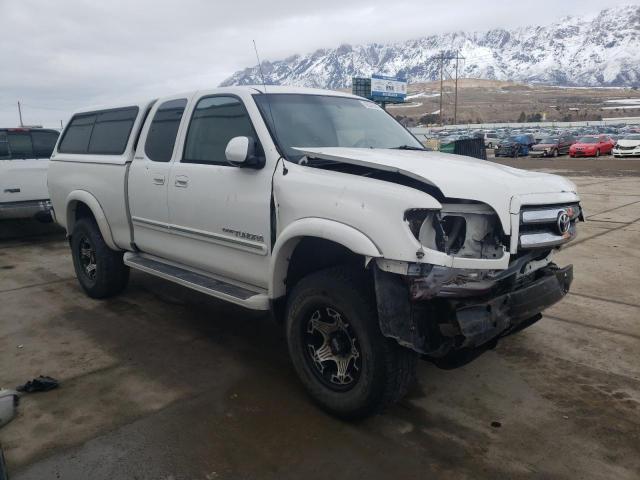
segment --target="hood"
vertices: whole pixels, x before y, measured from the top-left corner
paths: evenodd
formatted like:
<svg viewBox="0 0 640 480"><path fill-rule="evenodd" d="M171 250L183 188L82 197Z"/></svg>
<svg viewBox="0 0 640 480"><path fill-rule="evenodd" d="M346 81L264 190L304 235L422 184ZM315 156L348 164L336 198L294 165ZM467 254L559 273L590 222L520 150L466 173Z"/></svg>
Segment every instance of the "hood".
<svg viewBox="0 0 640 480"><path fill-rule="evenodd" d="M618 146L629 147L635 147L640 146L640 140L625 139L621 139L617 141Z"/></svg>
<svg viewBox="0 0 640 480"><path fill-rule="evenodd" d="M596 148L597 146L597 144L593 143L575 143L571 146L574 147L583 148L587 148L591 147Z"/></svg>
<svg viewBox="0 0 640 480"><path fill-rule="evenodd" d="M559 145L556 143L543 143L545 144L539 143L541 144L537 144L532 147L533 150L543 150L546 148L551 148L556 147Z"/></svg>
<svg viewBox="0 0 640 480"><path fill-rule="evenodd" d="M325 148L296 148L308 157L335 161L378 169L383 171L396 172L436 187L448 198L474 200L488 204L497 212L505 226L509 224L509 215L511 202L514 197L520 197L523 204L527 203L526 197L541 199L540 194L561 193L576 193L576 186L571 181L556 175L522 170L475 158L438 152L382 149L327 147Z"/></svg>

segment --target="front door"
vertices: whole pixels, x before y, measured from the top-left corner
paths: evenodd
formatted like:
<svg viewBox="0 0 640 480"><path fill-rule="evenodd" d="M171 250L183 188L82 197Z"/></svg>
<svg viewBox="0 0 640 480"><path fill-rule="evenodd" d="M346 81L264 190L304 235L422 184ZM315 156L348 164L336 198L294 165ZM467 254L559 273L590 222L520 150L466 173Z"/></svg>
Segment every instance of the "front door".
<svg viewBox="0 0 640 480"><path fill-rule="evenodd" d="M262 288L267 288L270 235L270 212L272 168L253 169L233 167L226 161L225 150L230 139L239 136L247 136L255 140L257 155L265 155L244 102L238 97L230 95L206 95L199 98L192 111L181 158L172 167L169 182L169 215L173 235L180 238L180 245L173 253L172 259L180 263L200 269L221 277L230 278ZM256 113L255 105L250 105Z"/></svg>
<svg viewBox="0 0 640 480"><path fill-rule="evenodd" d="M169 232L168 185L175 145L181 121L188 98L167 98L155 104L150 112L145 127L141 134L135 156L130 168L128 180L128 191L134 242L141 251L165 258L172 250L172 239Z"/></svg>

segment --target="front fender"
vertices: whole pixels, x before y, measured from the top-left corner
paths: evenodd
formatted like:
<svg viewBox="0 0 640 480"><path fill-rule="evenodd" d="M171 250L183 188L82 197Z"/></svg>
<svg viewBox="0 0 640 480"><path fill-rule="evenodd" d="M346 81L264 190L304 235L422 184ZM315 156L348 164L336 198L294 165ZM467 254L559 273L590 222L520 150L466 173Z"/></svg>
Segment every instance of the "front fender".
<svg viewBox="0 0 640 480"><path fill-rule="evenodd" d="M300 240L305 237L314 237L332 241L345 247L357 254L367 257L381 257L382 255L379 249L370 238L358 230L345 224L331 220L320 218L303 218L288 225L281 233L276 241L272 254L270 266L270 273L269 290L271 298L279 298L286 293L285 281L291 254Z"/></svg>
<svg viewBox="0 0 640 480"><path fill-rule="evenodd" d="M74 227L77 207L80 203L84 203L91 211L95 219L102 236L109 248L116 250L121 250L114 242L112 233L106 217L100 204L96 198L89 192L82 190L74 190L68 194L65 204L66 206L66 226L67 232L70 236Z"/></svg>

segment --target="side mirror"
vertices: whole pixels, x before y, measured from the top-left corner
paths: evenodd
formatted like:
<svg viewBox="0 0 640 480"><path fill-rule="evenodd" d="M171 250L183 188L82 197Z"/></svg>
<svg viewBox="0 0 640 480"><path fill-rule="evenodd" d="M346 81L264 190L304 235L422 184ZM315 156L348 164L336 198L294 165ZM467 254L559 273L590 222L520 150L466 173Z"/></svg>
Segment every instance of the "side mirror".
<svg viewBox="0 0 640 480"><path fill-rule="evenodd" d="M230 165L238 167L261 168L264 166L264 158L255 155L256 146L256 141L251 137L239 136L233 138L229 141L225 150L225 156L227 161Z"/></svg>

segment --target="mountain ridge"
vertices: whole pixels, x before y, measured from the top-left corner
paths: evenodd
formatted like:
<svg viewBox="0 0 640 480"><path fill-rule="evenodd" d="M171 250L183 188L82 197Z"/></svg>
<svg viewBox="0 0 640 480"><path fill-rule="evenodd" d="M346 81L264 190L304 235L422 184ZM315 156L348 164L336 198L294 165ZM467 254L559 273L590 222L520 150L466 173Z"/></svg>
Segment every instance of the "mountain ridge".
<svg viewBox="0 0 640 480"><path fill-rule="evenodd" d="M273 84L337 89L350 87L352 76L367 76L376 73L405 77L411 82L424 82L439 79L440 67L437 56L443 54L453 57L458 51L464 59L460 65L460 77L481 78L565 86L640 86L640 5L627 5L603 10L596 14L581 16L568 16L552 24L509 29L497 28L481 32L453 32L391 43L371 43L359 45L344 44L334 48L323 48L307 54L294 54L282 60L261 62L266 84ZM221 86L257 84L263 83L256 65L238 71L221 83ZM451 60L448 66L451 70L455 64Z"/></svg>

